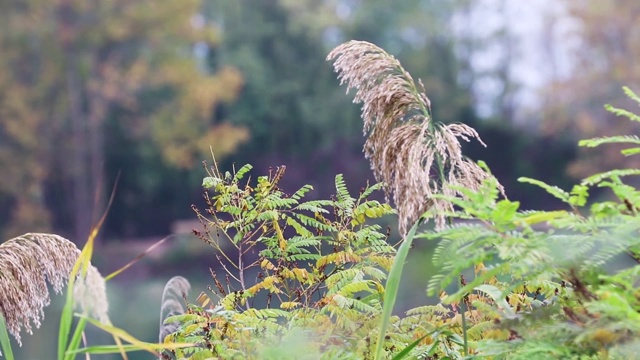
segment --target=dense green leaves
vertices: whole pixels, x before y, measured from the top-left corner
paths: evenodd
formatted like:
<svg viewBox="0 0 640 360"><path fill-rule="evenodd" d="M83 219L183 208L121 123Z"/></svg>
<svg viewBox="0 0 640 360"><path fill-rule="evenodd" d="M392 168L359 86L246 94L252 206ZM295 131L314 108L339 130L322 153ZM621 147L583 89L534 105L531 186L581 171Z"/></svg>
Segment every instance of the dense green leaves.
<svg viewBox="0 0 640 360"><path fill-rule="evenodd" d="M216 247L216 256L227 272L224 282L214 273L217 301L203 293L189 314L171 318L183 324L169 339L173 342L196 342L200 347L176 351L176 356L209 356L255 358L283 357L307 358L311 353L321 358L450 358L492 357L514 359L537 358L569 358L584 359L633 357L640 330L640 311L638 254L640 247L640 191L622 178L637 174L637 169L614 170L590 176L567 191L538 180L520 178L561 201L567 210L543 211L520 210L520 203L502 197L497 180L489 176L475 189L452 185L462 196L432 195L436 199L455 205L445 214L450 223L440 230L412 228L396 254L384 235L371 220L394 212L389 206L367 198L380 184L362 190L359 197L352 197L342 176L335 178L336 196L330 200L303 202L309 185L288 196L277 187L285 169L258 178L257 184L240 183L241 175L220 173L215 166L203 184L209 187L206 216L197 212L206 228L215 228L218 233L204 232L200 238ZM437 241L432 259L437 272L430 275L427 292L440 298L439 304L416 307L397 317L391 314L398 295L403 266L414 240ZM636 137L614 137L585 142L584 146L598 146L611 143L636 143ZM608 198L592 198L595 188L609 191ZM256 278L247 278L246 272L255 267ZM258 259L249 259L248 254L258 254ZM225 240L231 247L220 245Z"/></svg>
<svg viewBox="0 0 640 360"><path fill-rule="evenodd" d="M471 309L466 312L471 322L474 353L479 355L513 359L537 357L554 358L629 358L629 342L640 334L640 328L636 325L640 303L637 286L639 265L630 255L640 247L638 212L640 190L622 181L622 176L637 175L637 168L609 171L588 177L569 192L534 179L524 178L519 180L538 186L564 203L572 211L518 211L518 203L495 198L495 184L489 181L476 191L468 191L467 199L449 199L459 207L450 215L454 223L442 232L428 231L417 236L438 241L433 260L440 270L430 280L428 290L431 294L440 293L443 303L466 305ZM611 143L635 143L638 138L617 136L582 142L582 146L598 146ZM604 199L592 199L588 196L593 188L609 188L611 196ZM441 292L461 278L462 286L449 294ZM479 320L488 315L494 325ZM482 315L474 319L473 313Z"/></svg>
<svg viewBox="0 0 640 360"><path fill-rule="evenodd" d="M336 196L331 200L304 201L304 196L314 188L307 184L289 196L279 189L278 184L284 174L284 166L266 176L259 176L255 184L244 180L251 167L247 165L232 173L222 174L214 165L204 180L208 209L198 214L204 226L217 231L198 234L201 238L215 248L215 255L227 272L224 279L215 273L217 302L204 293L199 300L201 307L193 306L191 313L166 319L182 323L179 331L172 336L172 341L198 343L216 356L228 357L241 352L245 358L260 358L264 352L273 353L279 342L300 332L325 332L339 341L326 349L326 355L347 350L346 343L360 348L367 344L354 344L353 332L366 320L369 324L363 328L364 334L372 330L381 311L385 280L396 250L385 242L388 235L381 232L381 227L368 221L394 212L389 205L368 198L380 185L364 188L358 197L351 196L342 175L335 178ZM179 356L198 357L200 349L176 350ZM314 349L322 344L319 339L307 339L308 346Z"/></svg>

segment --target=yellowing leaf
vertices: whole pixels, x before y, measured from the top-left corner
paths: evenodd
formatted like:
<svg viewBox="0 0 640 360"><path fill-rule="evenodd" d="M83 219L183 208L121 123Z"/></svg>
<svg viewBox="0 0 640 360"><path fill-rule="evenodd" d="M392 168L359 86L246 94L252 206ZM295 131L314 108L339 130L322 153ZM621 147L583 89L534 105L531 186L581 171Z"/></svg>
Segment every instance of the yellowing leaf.
<svg viewBox="0 0 640 360"><path fill-rule="evenodd" d="M203 308L207 306L210 302L211 300L209 296L204 293L201 293L196 300Z"/></svg>
<svg viewBox="0 0 640 360"><path fill-rule="evenodd" d="M309 274L306 269L299 268L296 268L292 269L292 273L293 272L296 279L297 280L301 282L305 282L309 278Z"/></svg>
<svg viewBox="0 0 640 360"><path fill-rule="evenodd" d="M265 260L264 258L260 264L261 268L262 268L266 270L274 270L275 268L275 267L269 260L265 258Z"/></svg>
<svg viewBox="0 0 640 360"><path fill-rule="evenodd" d="M293 309L301 305L299 302L282 302L280 306L281 309L288 310Z"/></svg>

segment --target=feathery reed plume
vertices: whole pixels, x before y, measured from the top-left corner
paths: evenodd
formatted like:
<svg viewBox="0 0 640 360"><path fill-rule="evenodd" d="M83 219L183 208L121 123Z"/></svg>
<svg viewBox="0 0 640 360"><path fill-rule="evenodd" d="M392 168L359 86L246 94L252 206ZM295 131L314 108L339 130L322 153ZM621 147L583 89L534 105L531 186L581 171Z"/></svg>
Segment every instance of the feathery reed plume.
<svg viewBox="0 0 640 360"><path fill-rule="evenodd" d="M73 267L80 254L80 250L70 241L57 235L40 233L28 233L0 244L0 310L6 322L8 331L13 335L19 344L21 344L20 330L24 327L27 333L32 334L32 323L38 329L44 316L43 308L49 305L50 299L46 281L51 284L55 292L59 293L67 282ZM108 309L104 280L97 270L93 266L89 266L86 277L78 279L74 293L76 304L89 314L102 322L108 323L107 309Z"/></svg>
<svg viewBox="0 0 640 360"><path fill-rule="evenodd" d="M453 208L448 201L433 198L433 194L443 194L448 196L461 195L449 186L454 185L477 189L481 182L490 175L476 164L463 156L458 138L468 141L473 137L485 146L474 129L464 124L448 124L432 122L430 103L420 82L422 92L418 89L411 76L394 57L375 45L364 41L349 41L337 47L328 54L327 60L334 60L334 67L341 84L347 83L347 92L352 88L356 89L355 103L362 102L363 133L367 138L364 147L365 156L369 159L377 181L384 181L387 198L392 197L399 214L399 224L402 235L426 211L432 207L438 215L434 218L439 229L445 224L445 213Z"/></svg>
<svg viewBox="0 0 640 360"><path fill-rule="evenodd" d="M88 314L102 323L107 324L111 324L108 314L108 300L106 294L106 284L104 279L98 270L93 266L89 266L85 278L79 275L81 281L77 281L74 285L73 294L76 306L84 311Z"/></svg>
<svg viewBox="0 0 640 360"><path fill-rule="evenodd" d="M167 282L164 288L162 296L162 302L160 315L159 338L159 342L163 343L166 336L174 332L178 329L179 323L175 322L166 324L164 322L168 317L176 315L182 314L186 311L183 306L184 298L190 289L190 283L186 278L179 276L175 276Z"/></svg>

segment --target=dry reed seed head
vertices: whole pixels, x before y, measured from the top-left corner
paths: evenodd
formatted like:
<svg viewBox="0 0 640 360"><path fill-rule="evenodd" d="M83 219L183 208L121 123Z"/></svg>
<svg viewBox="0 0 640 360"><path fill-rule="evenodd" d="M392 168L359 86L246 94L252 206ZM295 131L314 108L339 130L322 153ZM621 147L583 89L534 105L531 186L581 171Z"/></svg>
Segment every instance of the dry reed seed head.
<svg viewBox="0 0 640 360"><path fill-rule="evenodd" d="M433 208L438 213L443 213L452 209L452 205L445 200L431 198L436 193L455 196L462 195L448 187L453 184L475 189L490 175L463 156L459 139L469 141L474 138L484 145L476 131L465 124L433 124L430 115L430 102L427 96L417 88L410 74L403 69L399 61L374 44L362 41L350 41L337 47L327 55L327 60L334 60L334 68L342 84L347 83L347 92L352 88L356 88L355 103L362 102L363 131L367 139L364 146L365 155L370 161L376 180L384 182L388 201L391 194L399 214L400 230L402 234L428 209ZM445 226L445 217L438 215L435 220L438 228Z"/></svg>
<svg viewBox="0 0 640 360"><path fill-rule="evenodd" d="M347 83L347 92L352 88L357 89L354 103L363 102L362 113L365 134L370 130L378 127L377 121L397 121L414 112L420 113L429 107L428 98L420 96L409 73L404 70L398 60L375 45L364 41L350 41L337 47L327 56L327 60L335 59L334 68L338 75L341 84Z"/></svg>
<svg viewBox="0 0 640 360"><path fill-rule="evenodd" d="M0 310L5 319L8 331L16 338L17 342L21 345L21 338L20 333L23 327L27 333L32 334L32 323L37 328L41 325L41 321L44 317L43 308L50 303L47 281L52 285L54 291L61 292L81 251L72 242L59 236L51 234L29 233L0 243Z"/></svg>
<svg viewBox="0 0 640 360"><path fill-rule="evenodd" d="M169 317L175 315L183 314L186 311L183 305L184 301L183 296L189 293L190 287L190 283L186 278L179 276L174 276L165 285L162 296L162 302L160 315L159 338L159 342L163 343L166 336L178 330L179 323L171 323L165 324L164 320Z"/></svg>

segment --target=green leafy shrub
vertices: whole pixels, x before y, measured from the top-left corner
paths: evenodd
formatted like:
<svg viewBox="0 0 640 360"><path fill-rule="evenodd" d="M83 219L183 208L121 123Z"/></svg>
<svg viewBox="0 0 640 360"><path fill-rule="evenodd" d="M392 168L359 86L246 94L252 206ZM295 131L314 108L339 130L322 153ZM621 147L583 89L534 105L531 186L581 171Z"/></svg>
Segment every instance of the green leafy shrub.
<svg viewBox="0 0 640 360"><path fill-rule="evenodd" d="M351 42L332 52L343 80L359 91L355 99L364 102L363 115L369 138L365 149L378 179L389 183L370 186L351 196L341 176L336 176L336 196L329 200L303 201L308 185L288 196L277 187L285 168L258 178L256 185L245 179L251 168L248 164L236 171L222 174L214 164L204 181L206 209L196 211L206 231L196 233L212 246L225 274L211 273L215 286L187 307L186 313L169 316L164 324L176 324L176 330L162 339L166 343L194 343L198 346L166 352L163 358L314 359L371 359L411 357L425 359L500 358L574 358L578 359L633 358L640 347L640 265L639 225L640 191L624 178L640 174L638 169L613 170L588 177L568 191L526 177L520 180L537 186L564 203L566 210L552 211L521 210L518 202L505 199L501 186L482 162L473 165L461 155L456 138L478 137L472 128L434 123L430 117L429 101L416 87L408 73L389 55L369 43ZM438 242L432 259L439 271L429 275L428 295L439 295L440 303L413 308L401 316L391 316L403 264L413 239ZM371 193L382 188L392 195L399 210L401 232L406 236L397 253L387 242L387 233L371 221L394 212L389 205L369 199ZM611 143L640 144L635 135L583 140L580 145L593 147ZM628 111L609 107L610 111L638 122L640 118ZM595 189L609 190L610 197L594 199ZM436 229L416 229L433 218ZM636 147L622 151L625 156L640 152ZM628 95L640 103L637 95L625 88ZM396 140L385 143L385 134Z"/></svg>
<svg viewBox="0 0 640 360"><path fill-rule="evenodd" d="M528 178L519 179L540 187L566 205L567 211L521 211L518 203L499 198L495 181L487 180L478 191L459 189L466 193L466 198L446 198L457 206L457 210L447 214L455 223L444 230L424 232L417 237L439 241L434 256L434 263L441 271L431 277L428 290L432 295L453 283L462 283L460 287L443 298L443 303L452 304L465 300L469 308L471 346L474 353L501 358L634 358L640 346L640 268L638 264L640 244L639 229L640 191L622 180L628 175L640 175L638 169L613 170L588 177L568 191ZM580 141L580 145L593 147L609 143L639 144L636 136L618 136ZM589 194L599 188L609 189L611 196L598 200L590 199ZM635 121L640 120L636 115L608 106L609 110ZM640 99L626 87L625 92L640 104ZM624 155L634 154L636 148L621 150ZM480 326L483 332L473 331Z"/></svg>
<svg viewBox="0 0 640 360"><path fill-rule="evenodd" d="M170 336L172 341L195 342L203 346L197 350L187 350L177 355L220 356L225 358L237 355L246 358L262 358L286 341L305 342L304 354L324 352L330 357L348 349L360 348L365 353L370 345L366 340L376 327L376 318L380 313L385 279L396 251L386 241L388 235L379 225L367 223L367 219L375 219L394 212L390 206L368 198L380 185L367 186L355 197L349 194L341 175L335 177L336 195L332 200L303 201L304 195L312 189L308 184L289 196L278 188L278 182L284 174L284 168L279 168L269 176L259 177L255 185L243 179L251 167L246 165L234 173L221 174L214 166L203 184L212 191L206 193L207 210L198 214L207 231L197 235L213 246L226 274L213 274L216 291L199 296L199 304L191 304L188 314L171 317L167 320L182 322L182 330ZM207 304L217 305L206 311Z"/></svg>

